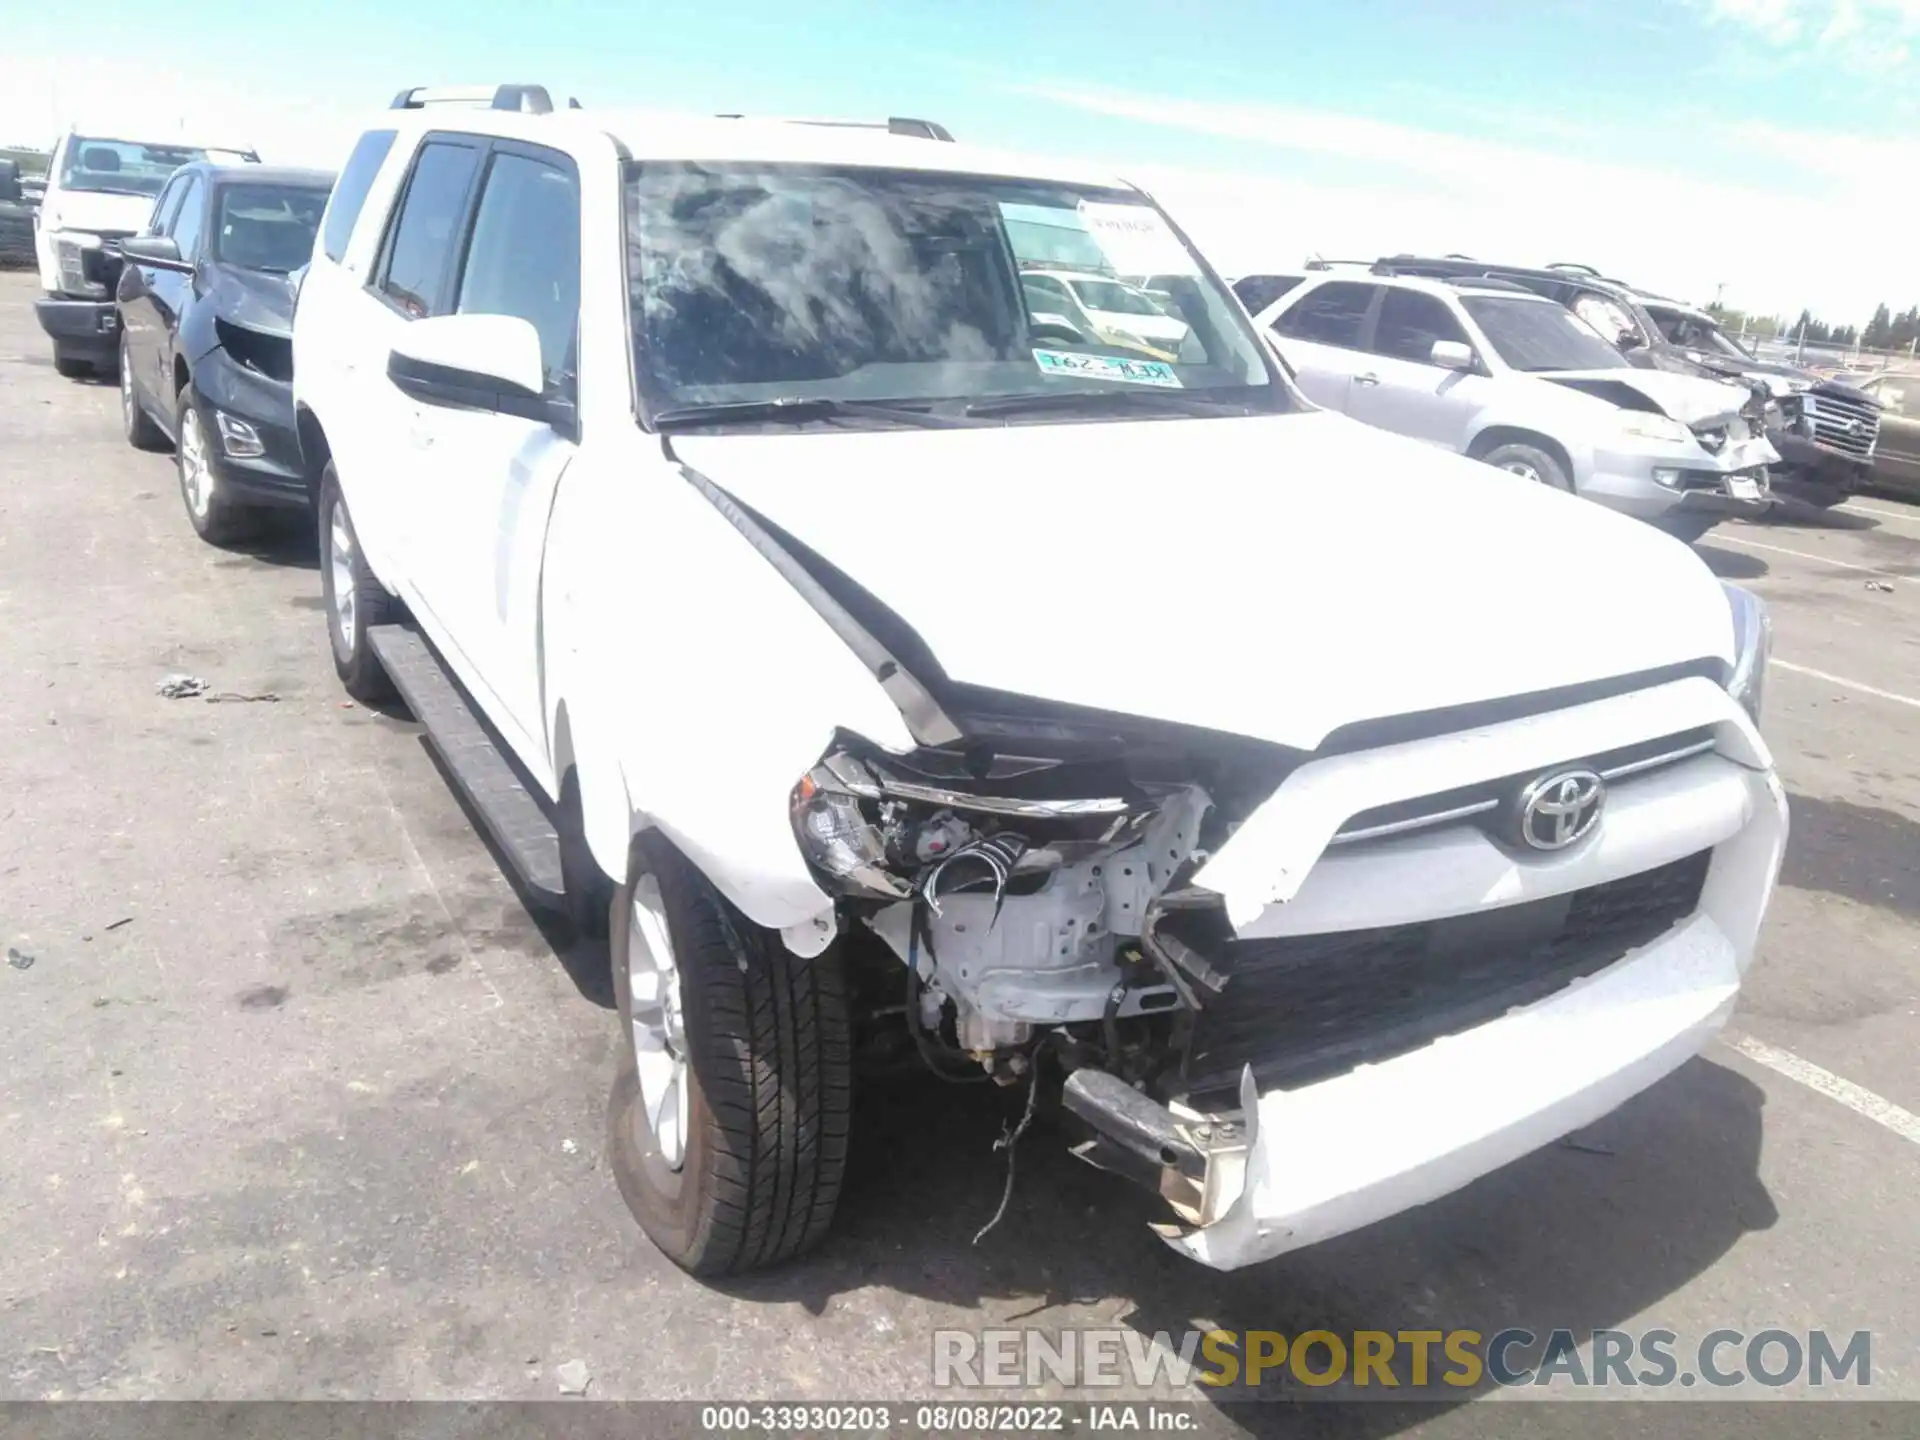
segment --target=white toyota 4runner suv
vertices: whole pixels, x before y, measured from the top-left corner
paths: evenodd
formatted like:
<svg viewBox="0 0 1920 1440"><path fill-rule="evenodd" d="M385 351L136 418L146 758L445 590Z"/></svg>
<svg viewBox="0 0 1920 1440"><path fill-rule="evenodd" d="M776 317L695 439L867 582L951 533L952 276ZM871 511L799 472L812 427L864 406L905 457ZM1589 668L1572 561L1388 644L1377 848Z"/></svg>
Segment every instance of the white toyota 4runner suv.
<svg viewBox="0 0 1920 1440"><path fill-rule="evenodd" d="M533 896L607 924L624 1041L608 1119L612 1167L639 1223L679 1265L709 1275L778 1262L823 1236L847 1168L852 1087L871 1061L919 1060L948 1078L1000 1082L1010 1112L1057 1105L1087 1159L1151 1185L1168 1202L1167 1241L1213 1267L1242 1267L1442 1195L1611 1109L1694 1055L1727 1017L1752 954L1787 834L1784 798L1756 724L1769 633L1761 605L1652 527L1314 407L1286 379L1240 304L1148 196L1110 176L954 145L922 121L878 127L557 111L532 87L507 87L494 108L427 108L410 92L344 165L299 301L294 336L299 427L315 483L333 656L352 695L398 686ZM1085 269L1150 276L1189 332L1170 361L1032 314L1022 291L1025 246L1068 230Z"/></svg>

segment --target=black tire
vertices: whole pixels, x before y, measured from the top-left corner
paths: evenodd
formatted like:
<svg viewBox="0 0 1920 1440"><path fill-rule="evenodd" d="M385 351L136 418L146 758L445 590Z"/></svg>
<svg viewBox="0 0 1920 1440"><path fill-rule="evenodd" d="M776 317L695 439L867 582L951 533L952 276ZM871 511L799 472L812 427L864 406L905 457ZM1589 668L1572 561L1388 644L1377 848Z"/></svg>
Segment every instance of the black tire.
<svg viewBox="0 0 1920 1440"><path fill-rule="evenodd" d="M596 863L587 843L576 770L569 769L563 782L556 817L566 913L577 935L593 940L607 937L610 912L616 888Z"/></svg>
<svg viewBox="0 0 1920 1440"><path fill-rule="evenodd" d="M317 513L321 579L331 649L337 674L349 695L364 703L377 704L390 700L396 694L391 681L367 640L368 629L399 620L399 601L383 588L368 568L341 491L334 464L329 459L322 477ZM351 584L351 604L345 616L336 589L334 532L336 511L348 548L342 559Z"/></svg>
<svg viewBox="0 0 1920 1440"><path fill-rule="evenodd" d="M191 526L203 541L223 548L257 535L262 519L257 509L231 501L213 463L215 432L190 383L181 389L176 409L179 420L179 438L175 446L176 471L183 502ZM190 480L190 467L196 467L197 480Z"/></svg>
<svg viewBox="0 0 1920 1440"><path fill-rule="evenodd" d="M1570 494L1575 491L1572 481L1563 464L1548 452L1536 446L1510 441L1494 447L1477 457L1487 464L1525 476L1551 488Z"/></svg>
<svg viewBox="0 0 1920 1440"><path fill-rule="evenodd" d="M144 408L133 389L133 369L126 352L126 342L123 336L120 353L119 382L123 421L123 431L128 442L133 448L144 451L160 451L167 448L168 443L165 435Z"/></svg>
<svg viewBox="0 0 1920 1440"><path fill-rule="evenodd" d="M712 1277L754 1270L787 1260L816 1244L829 1229L843 1183L849 1147L852 1071L845 980L837 945L808 961L790 953L779 937L746 921L668 842L649 832L632 846L626 882L614 894L610 950L622 1032L609 1110L609 1157L622 1196L642 1228L669 1259L694 1275ZM662 1160L642 1102L633 1042L628 910L635 887L647 875L657 884L675 957L687 1062L688 1116L684 1162L676 1171Z"/></svg>
<svg viewBox="0 0 1920 1440"><path fill-rule="evenodd" d="M54 353L53 364L57 373L64 378L73 379L90 378L94 373L94 367L91 362L73 357L56 348Z"/></svg>

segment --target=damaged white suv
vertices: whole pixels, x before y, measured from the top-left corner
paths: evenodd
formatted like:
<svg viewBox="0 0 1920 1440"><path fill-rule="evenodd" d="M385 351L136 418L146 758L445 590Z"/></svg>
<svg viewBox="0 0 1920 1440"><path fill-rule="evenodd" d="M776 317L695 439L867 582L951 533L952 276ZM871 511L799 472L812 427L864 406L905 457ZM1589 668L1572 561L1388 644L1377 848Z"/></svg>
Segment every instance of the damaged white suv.
<svg viewBox="0 0 1920 1440"><path fill-rule="evenodd" d="M345 166L295 317L296 400L316 483L332 650L349 691L371 699L396 682L530 892L610 929L624 1044L608 1124L613 1169L641 1225L684 1268L713 1275L782 1260L825 1233L846 1171L852 1090L867 1061L918 1057L947 1076L1000 1082L1011 1110L1058 1104L1086 1137L1078 1152L1164 1195L1172 1244L1223 1269L1282 1254L1443 1194L1612 1108L1693 1055L1727 1016L1753 952L1787 832L1783 796L1756 725L1768 632L1761 606L1659 532L1512 476L1312 408L1285 379L1234 297L1146 196L1114 178L950 144L923 121L861 128L557 111L515 86L494 109L394 110ZM1151 276L1185 330L1170 360L1030 310L1024 271Z"/></svg>

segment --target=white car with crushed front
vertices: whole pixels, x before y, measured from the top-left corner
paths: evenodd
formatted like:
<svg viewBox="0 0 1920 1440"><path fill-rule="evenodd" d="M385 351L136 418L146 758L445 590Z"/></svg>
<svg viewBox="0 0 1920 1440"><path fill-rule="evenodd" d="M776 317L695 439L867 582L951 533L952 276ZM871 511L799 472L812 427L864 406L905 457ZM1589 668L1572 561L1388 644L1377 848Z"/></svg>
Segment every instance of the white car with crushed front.
<svg viewBox="0 0 1920 1440"><path fill-rule="evenodd" d="M529 87L506 87L493 108L424 110L413 91L357 145L336 186L293 324L298 422L318 486L323 584L336 669L358 697L398 685L531 895L610 931L623 1040L609 1119L610 1166L641 1225L680 1266L709 1275L780 1261L824 1234L846 1175L854 1083L905 1058L1003 1095L1010 1113L1059 1105L1086 1139L1077 1151L1166 1197L1166 1240L1210 1266L1239 1267L1350 1230L1447 1192L1604 1113L1694 1055L1727 1017L1752 956L1787 834L1784 799L1757 724L1768 629L1759 601L1718 581L1685 546L1617 514L1314 408L1288 383L1237 301L1139 189L1078 167L845 126L554 111ZM1115 275L1151 276L1188 332L1175 359L1066 326L1027 295L1022 235L1076 232ZM1550 605L1515 580L1545 557L1574 557Z"/></svg>

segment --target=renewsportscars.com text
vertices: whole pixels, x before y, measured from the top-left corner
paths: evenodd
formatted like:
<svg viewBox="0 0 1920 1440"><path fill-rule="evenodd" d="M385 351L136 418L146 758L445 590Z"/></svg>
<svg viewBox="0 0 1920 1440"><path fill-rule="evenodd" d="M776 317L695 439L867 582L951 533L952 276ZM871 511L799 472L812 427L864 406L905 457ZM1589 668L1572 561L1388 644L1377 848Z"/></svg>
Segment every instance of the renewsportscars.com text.
<svg viewBox="0 0 1920 1440"><path fill-rule="evenodd" d="M1698 1388L1718 1398L1739 1387L1870 1387L1872 1338L1870 1332L1715 1329L1693 1341L1666 1329L1593 1331L1584 1347L1571 1329L1532 1330L1515 1326L1488 1334L1474 1330L1326 1331L1201 1331L1144 1333L1128 1329L935 1331L931 1378L936 1388L1129 1387L1139 1390L1242 1387L1385 1392L1434 1389L1446 1394L1484 1386L1628 1389Z"/></svg>

